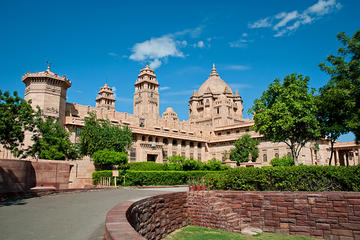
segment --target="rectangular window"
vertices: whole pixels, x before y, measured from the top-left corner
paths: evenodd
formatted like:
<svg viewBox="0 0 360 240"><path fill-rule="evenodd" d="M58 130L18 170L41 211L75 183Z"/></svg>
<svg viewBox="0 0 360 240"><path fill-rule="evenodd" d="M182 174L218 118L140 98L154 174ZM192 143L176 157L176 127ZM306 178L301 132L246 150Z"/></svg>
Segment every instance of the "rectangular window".
<svg viewBox="0 0 360 240"><path fill-rule="evenodd" d="M131 149L130 154L130 162L135 162L136 160L136 149Z"/></svg>

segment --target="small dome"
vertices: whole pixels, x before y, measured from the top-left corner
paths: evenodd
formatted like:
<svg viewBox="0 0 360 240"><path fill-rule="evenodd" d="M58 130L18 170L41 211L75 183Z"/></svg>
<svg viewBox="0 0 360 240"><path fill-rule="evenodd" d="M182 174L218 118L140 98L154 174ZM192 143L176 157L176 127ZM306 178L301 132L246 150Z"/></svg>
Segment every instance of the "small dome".
<svg viewBox="0 0 360 240"><path fill-rule="evenodd" d="M233 92L230 86L223 80L220 77L216 71L215 67L213 64L213 68L209 78L201 85L198 91L198 95L204 95L204 93L211 91L212 94L223 94L225 90L229 91L230 90L232 94Z"/></svg>
<svg viewBox="0 0 360 240"><path fill-rule="evenodd" d="M168 107L165 112L174 112L174 111L172 107Z"/></svg>
<svg viewBox="0 0 360 240"><path fill-rule="evenodd" d="M168 107L164 113L163 112L162 117L163 119L174 120L178 120L178 116L177 115L173 109L174 108Z"/></svg>

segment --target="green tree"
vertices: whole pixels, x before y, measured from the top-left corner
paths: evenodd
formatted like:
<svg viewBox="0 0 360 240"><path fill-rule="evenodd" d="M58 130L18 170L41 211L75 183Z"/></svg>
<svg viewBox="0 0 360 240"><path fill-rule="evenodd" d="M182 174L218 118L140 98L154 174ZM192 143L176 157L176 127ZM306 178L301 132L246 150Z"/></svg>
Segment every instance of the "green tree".
<svg viewBox="0 0 360 240"><path fill-rule="evenodd" d="M319 123L317 117L317 108L314 95L314 90L310 90L308 87L309 78L301 75L293 74L285 76L282 84L279 79L275 79L273 83L269 85L268 90L264 91L260 99L256 99L254 105L249 111L254 114L254 124L253 129L263 135L265 139L275 142L284 142L290 148L294 164L298 166L298 155L307 142L318 139L320 135Z"/></svg>
<svg viewBox="0 0 360 240"><path fill-rule="evenodd" d="M343 32L337 35L338 40L344 45L337 50L338 56L330 55L326 59L330 66L323 63L319 63L320 69L329 74L331 78L328 84L341 93L337 95L342 97L343 104L347 113L343 120L347 128L355 134L357 140L360 140L360 29L351 38L347 37Z"/></svg>
<svg viewBox="0 0 360 240"><path fill-rule="evenodd" d="M91 156L97 151L106 149L113 150L117 152L126 152L130 146L132 142L132 133L130 129L126 126L121 126L113 125L107 120L96 119L96 114L93 112L91 112L89 117L85 118L85 124L83 128L80 133L80 150L81 154Z"/></svg>
<svg viewBox="0 0 360 240"><path fill-rule="evenodd" d="M348 89L336 87L332 84L328 84L323 87L319 89L319 94L316 99L318 110L317 115L320 126L321 132L321 136L326 137L330 142L331 148L331 152L329 160L329 164L330 166L332 161L334 150L334 144L339 137L343 134L349 132L345 119L350 118L352 105L347 99L349 99L351 93Z"/></svg>
<svg viewBox="0 0 360 240"><path fill-rule="evenodd" d="M280 166L290 166L294 165L294 162L292 158L288 156L284 156L281 158L276 158L272 159L270 163L273 167Z"/></svg>
<svg viewBox="0 0 360 240"><path fill-rule="evenodd" d="M234 144L235 148L231 149L230 152L230 159L233 161L237 161L238 166L241 162L248 162L249 155L251 155L252 161L255 162L258 157L259 153L259 151L257 147L259 145L259 141L256 139L251 138L250 134L245 134L239 138Z"/></svg>
<svg viewBox="0 0 360 240"><path fill-rule="evenodd" d="M0 89L0 143L7 149L8 149L17 156L24 156L24 150L22 149L24 145L25 131L32 131L34 128L34 124L33 120L36 113L28 102L18 96L17 92L15 91L12 97L8 91L2 92Z"/></svg>
<svg viewBox="0 0 360 240"><path fill-rule="evenodd" d="M78 156L78 151L75 145L70 141L69 137L69 133L56 121L52 118L37 117L35 120L36 127L33 133L32 139L33 143L29 148L27 152L30 156L36 157L42 159L59 160L72 159L76 159Z"/></svg>
<svg viewBox="0 0 360 240"><path fill-rule="evenodd" d="M111 170L116 165L124 165L128 162L128 158L126 153L122 152L117 152L112 150L104 149L105 150L100 150L94 153L93 156L94 165L99 169L105 170L107 169Z"/></svg>

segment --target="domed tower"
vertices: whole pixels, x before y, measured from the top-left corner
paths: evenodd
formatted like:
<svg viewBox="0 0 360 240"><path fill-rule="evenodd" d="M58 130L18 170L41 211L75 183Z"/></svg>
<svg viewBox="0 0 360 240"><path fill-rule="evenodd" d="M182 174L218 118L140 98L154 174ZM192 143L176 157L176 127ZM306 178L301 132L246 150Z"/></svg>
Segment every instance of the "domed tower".
<svg viewBox="0 0 360 240"><path fill-rule="evenodd" d="M159 119L159 88L158 90L159 85L154 72L149 66L144 67L146 68L140 70L140 74L138 75L138 79L135 84L134 103L134 115L135 115L141 118L152 119Z"/></svg>
<svg viewBox="0 0 360 240"><path fill-rule="evenodd" d="M101 86L99 93L98 91L98 96L96 99L96 107L99 108L104 108L108 110L115 110L115 99L113 91L111 87L109 87L107 83L102 87Z"/></svg>
<svg viewBox="0 0 360 240"><path fill-rule="evenodd" d="M214 63L212 70L208 79L202 84L198 90L194 92L189 101L189 121L203 123L207 125L222 125L231 124L241 120L243 111L242 100L238 92L234 94L230 86L223 80L222 80L217 72Z"/></svg>
<svg viewBox="0 0 360 240"><path fill-rule="evenodd" d="M176 113L173 109L174 108L168 107L164 113L162 115L162 119L166 120L177 121L178 121L178 117Z"/></svg>
<svg viewBox="0 0 360 240"><path fill-rule="evenodd" d="M59 120L62 125L64 123L66 103L66 93L68 88L71 87L71 81L64 76L60 76L50 71L50 65L48 65L47 70L42 72L31 73L27 73L22 77L22 81L26 86L24 99L32 101L31 105L34 107L39 106L45 116L53 117L58 120Z"/></svg>

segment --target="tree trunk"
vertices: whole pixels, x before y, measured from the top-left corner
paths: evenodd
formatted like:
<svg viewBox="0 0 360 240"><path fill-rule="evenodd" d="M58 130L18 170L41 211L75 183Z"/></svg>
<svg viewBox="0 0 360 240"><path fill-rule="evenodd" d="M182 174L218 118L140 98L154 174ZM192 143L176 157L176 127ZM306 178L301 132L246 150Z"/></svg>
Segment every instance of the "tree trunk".
<svg viewBox="0 0 360 240"><path fill-rule="evenodd" d="M298 155L297 157L295 146L292 145L290 148L291 150L292 156L294 163L295 166L298 166Z"/></svg>
<svg viewBox="0 0 360 240"><path fill-rule="evenodd" d="M329 161L329 166L331 166L332 158L333 158L334 148L334 143L331 139L331 153Z"/></svg>

